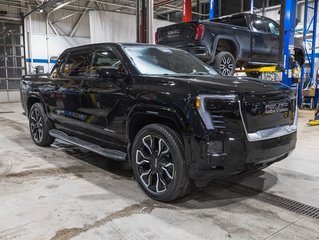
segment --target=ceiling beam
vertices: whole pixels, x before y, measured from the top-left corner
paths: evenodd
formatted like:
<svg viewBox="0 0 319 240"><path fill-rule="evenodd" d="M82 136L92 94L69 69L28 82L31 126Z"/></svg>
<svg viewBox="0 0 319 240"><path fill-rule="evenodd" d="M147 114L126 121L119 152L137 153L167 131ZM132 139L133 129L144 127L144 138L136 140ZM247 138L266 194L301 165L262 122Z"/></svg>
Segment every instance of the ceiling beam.
<svg viewBox="0 0 319 240"><path fill-rule="evenodd" d="M81 13L81 16L80 16L72 29L72 30L69 36L72 37L74 36L80 24L84 18L87 12L88 12L88 8L89 8L92 2L93 1L89 0L88 1L86 5L86 9Z"/></svg>

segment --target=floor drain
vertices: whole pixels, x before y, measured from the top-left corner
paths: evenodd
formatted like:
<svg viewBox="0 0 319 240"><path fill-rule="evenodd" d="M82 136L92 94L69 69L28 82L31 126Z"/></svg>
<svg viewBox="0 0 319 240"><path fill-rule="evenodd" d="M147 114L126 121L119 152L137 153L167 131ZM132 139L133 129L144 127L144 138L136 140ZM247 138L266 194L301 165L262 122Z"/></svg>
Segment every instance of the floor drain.
<svg viewBox="0 0 319 240"><path fill-rule="evenodd" d="M284 209L306 216L316 219L319 219L319 208L314 207L303 203L286 198L275 195L270 193L264 192L259 191L242 185L236 185L235 190L236 188L235 192L240 193L246 193L252 195L252 198Z"/></svg>

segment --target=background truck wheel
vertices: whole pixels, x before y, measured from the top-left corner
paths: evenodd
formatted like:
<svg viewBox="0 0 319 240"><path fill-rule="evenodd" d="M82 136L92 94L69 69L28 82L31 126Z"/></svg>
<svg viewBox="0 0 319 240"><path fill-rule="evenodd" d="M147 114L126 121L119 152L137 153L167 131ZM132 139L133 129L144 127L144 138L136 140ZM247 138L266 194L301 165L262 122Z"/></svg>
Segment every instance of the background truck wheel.
<svg viewBox="0 0 319 240"><path fill-rule="evenodd" d="M231 53L226 51L222 51L217 54L214 59L214 67L218 72L224 76L233 76L236 66L236 62L234 57Z"/></svg>
<svg viewBox="0 0 319 240"><path fill-rule="evenodd" d="M185 159L184 158L184 150L180 139L178 135L175 131L164 125L158 124L150 124L141 129L133 141L132 150L132 166L135 178L145 193L152 198L159 201L168 202L181 197L191 190L191 182L188 177Z"/></svg>
<svg viewBox="0 0 319 240"><path fill-rule="evenodd" d="M33 104L30 110L29 117L29 125L31 136L36 145L43 146L48 146L52 143L53 143L55 139L48 132L52 129L52 125L50 121L47 117L44 111L43 107L41 103L37 103Z"/></svg>

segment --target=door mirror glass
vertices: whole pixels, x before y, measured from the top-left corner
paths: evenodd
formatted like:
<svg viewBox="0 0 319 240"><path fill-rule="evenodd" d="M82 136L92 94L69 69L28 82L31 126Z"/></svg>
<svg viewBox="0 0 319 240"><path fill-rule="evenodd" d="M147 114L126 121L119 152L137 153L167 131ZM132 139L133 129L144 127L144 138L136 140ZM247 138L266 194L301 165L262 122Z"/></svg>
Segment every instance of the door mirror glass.
<svg viewBox="0 0 319 240"><path fill-rule="evenodd" d="M96 69L96 75L99 77L111 78L115 78L120 76L120 73L118 69L114 67L101 67Z"/></svg>

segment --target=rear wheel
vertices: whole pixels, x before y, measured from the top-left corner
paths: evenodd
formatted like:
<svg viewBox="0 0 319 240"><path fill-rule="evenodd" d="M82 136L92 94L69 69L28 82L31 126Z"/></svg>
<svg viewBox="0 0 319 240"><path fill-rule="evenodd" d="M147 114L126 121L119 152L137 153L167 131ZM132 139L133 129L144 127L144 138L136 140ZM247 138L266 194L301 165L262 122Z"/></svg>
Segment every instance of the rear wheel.
<svg viewBox="0 0 319 240"><path fill-rule="evenodd" d="M164 125L158 124L151 124L143 128L142 128L135 138L132 147L132 165L135 178L145 193L150 197L156 200L166 202L171 201L183 196L185 194L190 190L191 183L188 177L184 155L184 150L178 135L175 131Z"/></svg>
<svg viewBox="0 0 319 240"><path fill-rule="evenodd" d="M231 53L226 51L222 51L217 54L214 59L214 67L218 72L224 76L233 76L236 66L236 62L234 57Z"/></svg>
<svg viewBox="0 0 319 240"><path fill-rule="evenodd" d="M31 136L36 145L43 146L48 146L52 143L53 143L55 139L48 132L52 129L52 125L50 121L47 117L41 103L37 103L33 104L30 110L29 117L29 125Z"/></svg>

